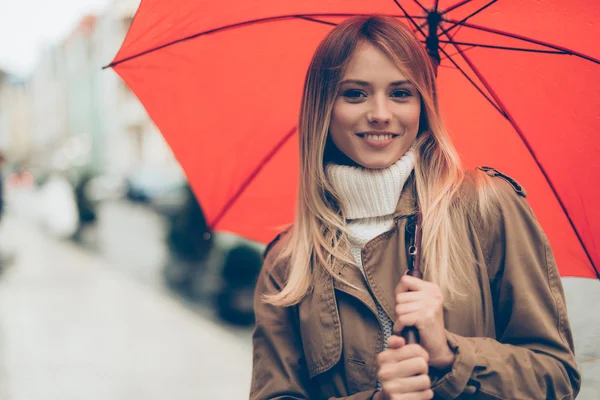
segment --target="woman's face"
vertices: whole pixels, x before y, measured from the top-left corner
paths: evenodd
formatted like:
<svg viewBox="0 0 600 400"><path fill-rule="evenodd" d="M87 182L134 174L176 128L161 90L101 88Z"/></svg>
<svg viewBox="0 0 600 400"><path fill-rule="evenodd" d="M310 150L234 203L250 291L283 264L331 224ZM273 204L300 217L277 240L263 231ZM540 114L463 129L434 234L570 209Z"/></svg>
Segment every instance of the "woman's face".
<svg viewBox="0 0 600 400"><path fill-rule="evenodd" d="M340 90L335 98L329 132L331 139L338 149L356 163L367 168L385 168L393 164L408 150L415 139L419 130L419 120L421 109L420 95L416 89L385 54L368 42L360 42L351 58L347 69L342 79Z"/></svg>

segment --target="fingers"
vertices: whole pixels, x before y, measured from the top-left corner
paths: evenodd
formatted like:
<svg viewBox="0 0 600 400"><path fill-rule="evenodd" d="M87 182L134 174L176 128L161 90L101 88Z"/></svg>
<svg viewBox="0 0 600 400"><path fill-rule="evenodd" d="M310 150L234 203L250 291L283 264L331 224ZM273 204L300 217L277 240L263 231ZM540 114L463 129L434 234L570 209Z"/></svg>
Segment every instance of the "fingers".
<svg viewBox="0 0 600 400"><path fill-rule="evenodd" d="M404 346L406 343L405 339L403 337L395 335L391 335L388 339L387 341L388 349L398 349Z"/></svg>
<svg viewBox="0 0 600 400"><path fill-rule="evenodd" d="M415 359L406 360L396 363L384 364L378 371L377 376L382 385L387 382L396 381L403 381L406 379L422 375L428 377L427 370L428 372L428 363L421 358L413 358Z"/></svg>
<svg viewBox="0 0 600 400"><path fill-rule="evenodd" d="M396 315L399 316L406 314L415 312L420 310L426 307L427 303L426 302L421 300L422 301L414 301L414 302L398 304L395 308Z"/></svg>
<svg viewBox="0 0 600 400"><path fill-rule="evenodd" d="M395 294L403 293L409 291L416 291L425 290L428 286L428 282L424 281L424 280L407 275L403 275L396 288Z"/></svg>
<svg viewBox="0 0 600 400"><path fill-rule="evenodd" d="M411 292L404 292L397 294L396 295L396 303L399 304L407 303L425 299L427 298L427 296L424 292L420 291L415 291Z"/></svg>
<svg viewBox="0 0 600 400"><path fill-rule="evenodd" d="M407 345L402 337L393 336L388 339L389 348L381 353L377 356L378 367L377 376L385 394L385 400L422 399L429 399L433 398L433 393L430 389L431 383L428 373L428 366L429 356L426 350L421 346L417 344L413 344ZM392 346L399 346L397 349Z"/></svg>
<svg viewBox="0 0 600 400"><path fill-rule="evenodd" d="M422 392L430 389L431 383L429 376L426 374L421 374L423 375L414 376L402 379L396 379L385 381L380 381L384 392L392 394L397 393L409 394Z"/></svg>
<svg viewBox="0 0 600 400"><path fill-rule="evenodd" d="M423 319L422 312L414 312L408 314L400 315L396 320L392 328L394 333L400 333L404 327L409 326L414 326L418 328L418 322Z"/></svg>
<svg viewBox="0 0 600 400"><path fill-rule="evenodd" d="M388 398L390 400L414 400L433 399L434 395L433 391L430 389L423 391L419 392L396 394L389 395Z"/></svg>
<svg viewBox="0 0 600 400"><path fill-rule="evenodd" d="M412 368L403 375L405 376L410 376L422 373L428 373L428 366L429 356L426 350L421 346L417 344L413 344L409 345L405 345L398 349L389 349L382 352L377 356L378 367L381 369L388 364L395 365L405 361L418 360L414 362L406 364L406 368Z"/></svg>

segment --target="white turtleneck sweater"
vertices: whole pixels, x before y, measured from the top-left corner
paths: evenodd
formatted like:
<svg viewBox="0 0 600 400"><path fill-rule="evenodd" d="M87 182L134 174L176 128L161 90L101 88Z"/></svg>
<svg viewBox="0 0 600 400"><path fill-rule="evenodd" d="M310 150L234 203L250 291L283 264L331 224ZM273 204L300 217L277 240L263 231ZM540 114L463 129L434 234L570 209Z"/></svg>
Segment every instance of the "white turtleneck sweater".
<svg viewBox="0 0 600 400"><path fill-rule="evenodd" d="M402 188L413 170L415 157L414 149L410 148L397 162L385 169L371 169L333 164L327 165L326 170L327 177L341 200L341 206L346 219L348 235L352 253L359 267L366 279L361 257L361 250L367 242L390 229L393 223L393 214L397 206ZM389 318L380 305L376 302L379 318L384 334L384 349L387 349L387 340L392 334L393 321Z"/></svg>

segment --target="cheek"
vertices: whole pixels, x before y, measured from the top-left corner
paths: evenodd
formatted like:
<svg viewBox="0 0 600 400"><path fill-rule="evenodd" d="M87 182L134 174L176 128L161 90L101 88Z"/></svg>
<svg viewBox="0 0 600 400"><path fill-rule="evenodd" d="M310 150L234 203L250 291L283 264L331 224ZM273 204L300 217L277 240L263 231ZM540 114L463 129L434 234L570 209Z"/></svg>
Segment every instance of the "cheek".
<svg viewBox="0 0 600 400"><path fill-rule="evenodd" d="M355 123L357 118L356 111L346 105L340 105L335 107L332 114L332 120L331 125L334 126L337 130L342 131L347 130L352 127Z"/></svg>
<svg viewBox="0 0 600 400"><path fill-rule="evenodd" d="M408 109L404 109L402 114L400 115L400 119L403 125L414 129L418 129L420 120L420 105L415 106Z"/></svg>

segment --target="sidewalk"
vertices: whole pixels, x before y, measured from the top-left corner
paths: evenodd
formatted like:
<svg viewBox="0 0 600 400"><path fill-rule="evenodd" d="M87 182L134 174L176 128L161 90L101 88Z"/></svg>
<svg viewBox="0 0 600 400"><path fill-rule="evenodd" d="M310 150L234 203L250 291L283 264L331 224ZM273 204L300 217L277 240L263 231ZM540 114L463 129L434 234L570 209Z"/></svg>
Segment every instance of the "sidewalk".
<svg viewBox="0 0 600 400"><path fill-rule="evenodd" d="M249 336L227 329L189 309L146 280L68 242L59 242L48 237L28 223L6 217L0 228L0 245L16 252L16 263L0 274L0 400L52 400L209 399L243 399L248 397L251 368L251 345ZM600 400L600 313L597 309L600 299L600 282L588 279L563 278L570 320L575 339L577 359L583 374L583 387L578 400Z"/></svg>
<svg viewBox="0 0 600 400"><path fill-rule="evenodd" d="M575 278L562 278L565 294L569 320L574 337L576 358L581 371L583 380L582 389L577 399L586 400L600 400L600 312L598 308L600 301L600 281L591 279Z"/></svg>
<svg viewBox="0 0 600 400"><path fill-rule="evenodd" d="M104 261L69 243L54 241L30 225L6 217L0 233L2 248L16 252L16 262L0 275L0 398L10 400L153 399L242 399L248 396L251 365L251 343L184 308L176 301L146 285L129 278Z"/></svg>

